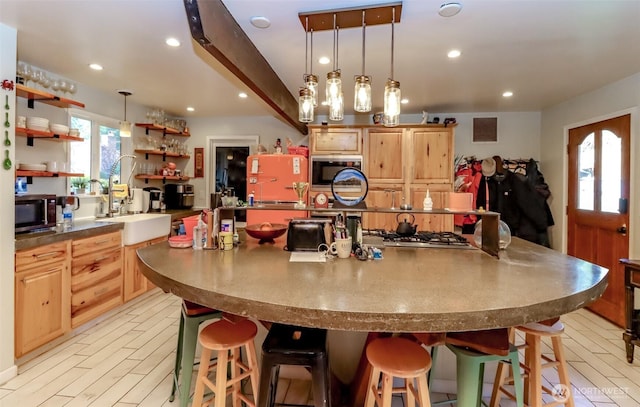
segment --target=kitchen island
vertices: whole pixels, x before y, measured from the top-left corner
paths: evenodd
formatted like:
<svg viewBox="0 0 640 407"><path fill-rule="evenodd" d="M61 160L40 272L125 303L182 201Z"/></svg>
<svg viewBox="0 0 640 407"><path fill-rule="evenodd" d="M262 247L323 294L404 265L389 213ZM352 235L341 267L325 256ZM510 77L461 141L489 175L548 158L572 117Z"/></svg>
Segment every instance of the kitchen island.
<svg viewBox="0 0 640 407"><path fill-rule="evenodd" d="M377 332L449 332L514 326L555 317L589 305L601 296L607 284L607 269L517 238L497 258L477 249L423 249L392 247L383 248L383 260L331 259L323 263L289 262L290 253L283 250L284 239L280 238L273 244L259 245L256 240L249 240L230 251L179 249L170 248L166 242L139 249L137 253L142 273L157 286L180 297L210 307L260 320L346 331Z"/></svg>

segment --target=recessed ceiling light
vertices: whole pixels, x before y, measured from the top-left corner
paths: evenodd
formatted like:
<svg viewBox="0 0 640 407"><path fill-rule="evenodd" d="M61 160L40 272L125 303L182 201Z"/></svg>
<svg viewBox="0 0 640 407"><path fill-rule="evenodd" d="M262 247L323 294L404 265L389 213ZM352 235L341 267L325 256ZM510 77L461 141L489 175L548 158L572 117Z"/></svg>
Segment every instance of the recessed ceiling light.
<svg viewBox="0 0 640 407"><path fill-rule="evenodd" d="M323 57L319 58L318 62L323 65L326 65L330 63L330 59L327 57Z"/></svg>
<svg viewBox="0 0 640 407"><path fill-rule="evenodd" d="M513 96L513 92L511 91L507 91L503 92L502 96L506 98L511 97Z"/></svg>
<svg viewBox="0 0 640 407"><path fill-rule="evenodd" d="M196 110L192 107L190 106L185 109L190 112L194 112Z"/></svg>
<svg viewBox="0 0 640 407"><path fill-rule="evenodd" d="M447 55L450 58L457 58L461 55L461 51L454 49L455 50L450 50Z"/></svg>
<svg viewBox="0 0 640 407"><path fill-rule="evenodd" d="M257 28L265 29L266 28L270 27L271 23L269 19L263 16L254 16L250 18L250 20L251 24Z"/></svg>
<svg viewBox="0 0 640 407"><path fill-rule="evenodd" d="M405 98L404 98L402 99L401 100L401 104L408 104L409 102L409 100Z"/></svg>
<svg viewBox="0 0 640 407"><path fill-rule="evenodd" d="M89 63L89 67L94 70L98 71L103 70L103 67L99 64L95 63L91 63L90 65Z"/></svg>
<svg viewBox="0 0 640 407"><path fill-rule="evenodd" d="M179 40L175 38L171 37L168 37L165 42L168 46L175 47L179 47L181 44Z"/></svg>
<svg viewBox="0 0 640 407"><path fill-rule="evenodd" d="M241 98L246 98L249 96L246 93L242 92L237 95Z"/></svg>
<svg viewBox="0 0 640 407"><path fill-rule="evenodd" d="M461 3L457 2L451 2L449 3L445 3L441 5L439 9L438 14L443 17L450 17L454 16L460 12L462 8L462 7Z"/></svg>

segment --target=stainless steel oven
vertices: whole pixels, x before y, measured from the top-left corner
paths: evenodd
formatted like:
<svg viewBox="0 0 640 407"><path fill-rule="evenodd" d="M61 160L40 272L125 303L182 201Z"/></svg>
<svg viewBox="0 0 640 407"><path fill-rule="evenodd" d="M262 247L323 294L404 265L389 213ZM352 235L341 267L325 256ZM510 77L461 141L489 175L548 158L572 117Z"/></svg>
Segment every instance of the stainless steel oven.
<svg viewBox="0 0 640 407"><path fill-rule="evenodd" d="M363 170L363 157L360 155L312 155L310 158L310 179L311 189L317 191L331 191L331 183L335 175L341 170L345 168L355 168L361 171Z"/></svg>
<svg viewBox="0 0 640 407"><path fill-rule="evenodd" d="M56 226L56 195L34 195L27 195L15 196L15 233L27 232L35 230L46 229L50 229Z"/></svg>

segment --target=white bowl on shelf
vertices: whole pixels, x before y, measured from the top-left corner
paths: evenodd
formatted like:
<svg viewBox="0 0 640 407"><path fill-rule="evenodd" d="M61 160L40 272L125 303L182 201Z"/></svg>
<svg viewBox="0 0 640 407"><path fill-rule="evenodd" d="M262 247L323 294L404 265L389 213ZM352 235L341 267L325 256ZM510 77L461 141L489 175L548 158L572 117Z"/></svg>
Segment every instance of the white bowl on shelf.
<svg viewBox="0 0 640 407"><path fill-rule="evenodd" d="M59 135L67 135L69 132L69 127L65 125L59 124L50 124L49 127L51 132L52 132Z"/></svg>
<svg viewBox="0 0 640 407"><path fill-rule="evenodd" d="M40 131L49 131L49 120L44 118L34 117L27 117L26 120L26 127L29 129Z"/></svg>
<svg viewBox="0 0 640 407"><path fill-rule="evenodd" d="M45 164L34 164L20 163L18 169L22 170L39 171L46 171L47 167Z"/></svg>
<svg viewBox="0 0 640 407"><path fill-rule="evenodd" d="M77 137L81 136L80 135L79 129L77 129L71 128L73 129L69 129L69 136Z"/></svg>

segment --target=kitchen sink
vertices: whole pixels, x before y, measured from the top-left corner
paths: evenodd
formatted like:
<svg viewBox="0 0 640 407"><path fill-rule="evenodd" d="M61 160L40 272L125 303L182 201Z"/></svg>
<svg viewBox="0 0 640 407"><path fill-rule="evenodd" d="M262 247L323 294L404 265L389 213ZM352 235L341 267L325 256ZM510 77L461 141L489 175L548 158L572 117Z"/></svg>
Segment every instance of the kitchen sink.
<svg viewBox="0 0 640 407"><path fill-rule="evenodd" d="M111 218L102 218L96 219L96 222L117 222L124 223L123 236L123 246L131 245L159 237L166 236L170 233L171 221L171 214L144 213L139 214L125 215Z"/></svg>

